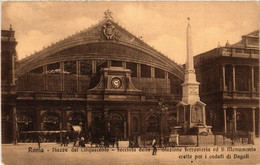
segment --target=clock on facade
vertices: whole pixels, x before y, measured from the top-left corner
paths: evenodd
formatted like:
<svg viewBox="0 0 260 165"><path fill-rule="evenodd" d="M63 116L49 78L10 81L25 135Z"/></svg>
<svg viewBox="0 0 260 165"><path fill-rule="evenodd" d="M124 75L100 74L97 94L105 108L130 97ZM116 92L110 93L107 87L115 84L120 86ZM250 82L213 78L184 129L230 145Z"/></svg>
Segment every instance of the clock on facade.
<svg viewBox="0 0 260 165"><path fill-rule="evenodd" d="M122 82L120 78L116 77L111 80L111 84L113 88L118 89L122 86Z"/></svg>

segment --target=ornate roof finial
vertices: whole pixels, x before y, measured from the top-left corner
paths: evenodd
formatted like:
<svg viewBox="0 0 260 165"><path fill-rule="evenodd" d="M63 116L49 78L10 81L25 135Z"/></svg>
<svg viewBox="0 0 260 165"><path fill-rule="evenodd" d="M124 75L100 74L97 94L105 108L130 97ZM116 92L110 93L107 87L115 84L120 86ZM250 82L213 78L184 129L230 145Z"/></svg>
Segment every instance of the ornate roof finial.
<svg viewBox="0 0 260 165"><path fill-rule="evenodd" d="M221 46L219 41L217 47L220 48Z"/></svg>
<svg viewBox="0 0 260 165"><path fill-rule="evenodd" d="M225 46L228 47L230 46L228 39L227 42Z"/></svg>
<svg viewBox="0 0 260 165"><path fill-rule="evenodd" d="M113 13L108 9L103 13L105 14L105 18L108 19L112 19L113 18L112 15Z"/></svg>
<svg viewBox="0 0 260 165"><path fill-rule="evenodd" d="M9 30L12 31L13 29L12 30L12 25L10 24Z"/></svg>

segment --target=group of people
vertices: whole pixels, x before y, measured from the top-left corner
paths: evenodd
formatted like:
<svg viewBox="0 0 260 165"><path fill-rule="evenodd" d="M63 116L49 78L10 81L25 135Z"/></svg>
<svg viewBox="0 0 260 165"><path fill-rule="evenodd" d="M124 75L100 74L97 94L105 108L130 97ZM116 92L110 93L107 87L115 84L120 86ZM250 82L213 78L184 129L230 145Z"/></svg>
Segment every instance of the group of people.
<svg viewBox="0 0 260 165"><path fill-rule="evenodd" d="M70 140L69 136L67 136L63 135L62 137L62 141L61 146L68 146L69 142L70 142Z"/></svg>
<svg viewBox="0 0 260 165"><path fill-rule="evenodd" d="M103 136L100 138L92 138L91 141L91 148L94 144L96 147L109 147L110 144L112 144L113 148L115 145L118 149L119 145L118 144L119 139L117 138L110 138Z"/></svg>
<svg viewBox="0 0 260 165"><path fill-rule="evenodd" d="M75 138L73 145L73 147L85 147L85 139L82 135L81 138ZM68 135L67 136L63 135L62 137L62 141L61 146L68 146L70 139ZM152 146L153 150L152 155L156 155L157 153L157 149L156 144L157 146L157 142L156 138L153 138L152 142ZM100 137L100 147L106 147L105 142L109 142L105 139L104 135L101 139ZM129 147L133 148L134 147L134 143L133 138L129 138ZM117 148L119 147L118 143L118 139L117 138L112 140L113 147L114 147L115 143ZM40 145L42 141L42 138L40 134L38 137L37 143L38 141L38 146L40 149ZM164 140L163 136L160 140L160 145L163 149L164 147ZM91 148L93 143L91 141Z"/></svg>
<svg viewBox="0 0 260 165"><path fill-rule="evenodd" d="M74 139L73 147L78 147L76 146L85 147L85 139L82 135L81 138L78 138L78 137Z"/></svg>

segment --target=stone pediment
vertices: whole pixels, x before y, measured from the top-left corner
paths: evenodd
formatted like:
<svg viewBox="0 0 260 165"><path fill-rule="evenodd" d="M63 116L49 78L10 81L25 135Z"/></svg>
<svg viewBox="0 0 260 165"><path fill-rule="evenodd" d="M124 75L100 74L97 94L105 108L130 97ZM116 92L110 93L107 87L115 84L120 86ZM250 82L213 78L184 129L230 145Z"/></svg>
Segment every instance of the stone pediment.
<svg viewBox="0 0 260 165"><path fill-rule="evenodd" d="M143 41L132 34L111 19L104 19L104 20L95 25L87 29L67 38L66 40L70 40L71 42L80 40L89 41L97 41L102 42L100 41L109 42L114 42L131 44L140 47L145 48L155 53L159 53L159 52L147 44Z"/></svg>

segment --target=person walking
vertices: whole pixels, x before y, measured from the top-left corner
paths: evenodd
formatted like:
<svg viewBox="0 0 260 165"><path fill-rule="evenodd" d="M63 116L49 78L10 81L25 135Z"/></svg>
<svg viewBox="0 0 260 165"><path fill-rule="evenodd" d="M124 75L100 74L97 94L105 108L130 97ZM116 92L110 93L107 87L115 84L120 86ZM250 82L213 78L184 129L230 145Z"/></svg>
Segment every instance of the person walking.
<svg viewBox="0 0 260 165"><path fill-rule="evenodd" d="M40 148L40 144L42 140L40 133L38 136L38 141L37 139L38 145L39 149Z"/></svg>
<svg viewBox="0 0 260 165"><path fill-rule="evenodd" d="M61 147L63 144L65 148L66 145L66 136L64 135L62 135L62 140Z"/></svg>
<svg viewBox="0 0 260 165"><path fill-rule="evenodd" d="M154 138L152 142L153 151L152 155L156 155L157 151L156 144L156 139Z"/></svg>
<svg viewBox="0 0 260 165"><path fill-rule="evenodd" d="M82 136L80 140L80 145L81 147L85 147L85 140L83 136Z"/></svg>
<svg viewBox="0 0 260 165"><path fill-rule="evenodd" d="M67 134L66 141L66 145L67 147L70 141L70 139L68 135Z"/></svg>
<svg viewBox="0 0 260 165"><path fill-rule="evenodd" d="M74 146L78 147L79 145L79 138L77 136L74 140L73 147L76 147Z"/></svg>
<svg viewBox="0 0 260 165"><path fill-rule="evenodd" d="M161 148L164 148L165 147L164 142L164 138L162 137L161 136L160 143Z"/></svg>

